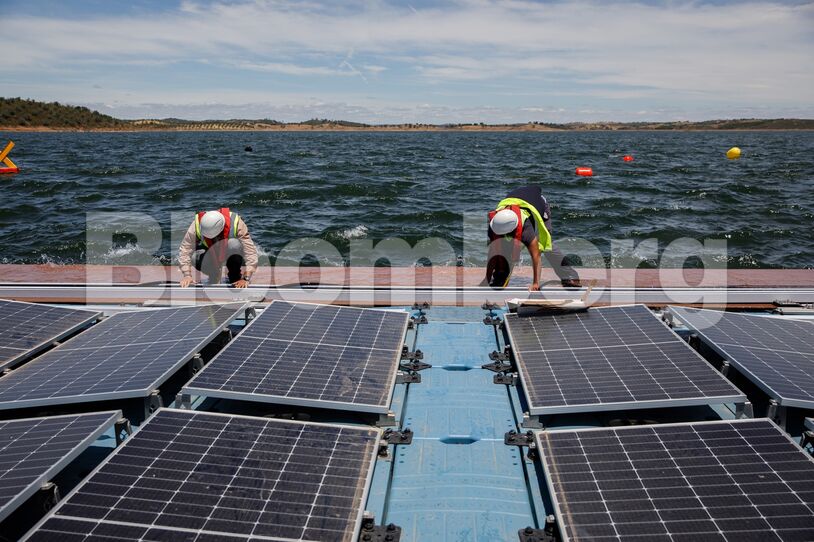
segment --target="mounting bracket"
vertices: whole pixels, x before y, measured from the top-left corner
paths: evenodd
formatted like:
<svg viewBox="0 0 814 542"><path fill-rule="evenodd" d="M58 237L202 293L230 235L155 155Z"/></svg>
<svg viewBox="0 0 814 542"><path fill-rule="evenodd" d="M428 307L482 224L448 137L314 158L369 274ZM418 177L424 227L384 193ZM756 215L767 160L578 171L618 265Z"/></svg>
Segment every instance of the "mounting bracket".
<svg viewBox="0 0 814 542"><path fill-rule="evenodd" d="M782 428L785 429L786 427L786 422L787 408L779 404L775 399L770 400L766 415L766 417L774 421Z"/></svg>
<svg viewBox="0 0 814 542"><path fill-rule="evenodd" d="M540 417L535 415L534 417L527 412L523 412L523 419L520 426L524 429L544 429L544 425L542 422Z"/></svg>
<svg viewBox="0 0 814 542"><path fill-rule="evenodd" d="M416 311L423 312L430 309L431 307L431 303L427 302L423 302L419 303L414 303L412 306L412 310Z"/></svg>
<svg viewBox="0 0 814 542"><path fill-rule="evenodd" d="M723 376L728 376L729 371L730 367L730 363L728 360L724 359L722 362L720 371Z"/></svg>
<svg viewBox="0 0 814 542"><path fill-rule="evenodd" d="M121 444L126 438L121 434L125 433L128 437L132 435L132 427L130 421L124 417L120 417L115 423L114 429L115 433L116 443L117 446Z"/></svg>
<svg viewBox="0 0 814 542"><path fill-rule="evenodd" d="M256 317L257 313L255 307L249 307L244 311L244 316L245 324L247 324Z"/></svg>
<svg viewBox="0 0 814 542"><path fill-rule="evenodd" d="M362 520L361 530L358 539L359 542L399 542L401 535L401 528L392 523L385 526L377 526L373 515L365 510Z"/></svg>
<svg viewBox="0 0 814 542"><path fill-rule="evenodd" d="M389 427L396 426L397 424L394 412L389 410L386 414L380 414L379 417L375 423L376 426L381 427Z"/></svg>
<svg viewBox="0 0 814 542"><path fill-rule="evenodd" d="M507 385L512 386L516 385L518 377L515 373L502 373L494 375L493 380L494 384L503 385Z"/></svg>
<svg viewBox="0 0 814 542"><path fill-rule="evenodd" d="M147 399L147 413L151 414L163 407L163 400L160 394L160 390L156 389L151 392Z"/></svg>
<svg viewBox="0 0 814 542"><path fill-rule="evenodd" d="M481 305L481 309L485 311L489 311L492 312L497 310L501 307L497 304L492 302L487 301Z"/></svg>
<svg viewBox="0 0 814 542"><path fill-rule="evenodd" d="M483 324L491 326L500 327L504 321L500 317L491 315L487 315L483 320Z"/></svg>
<svg viewBox="0 0 814 542"><path fill-rule="evenodd" d="M414 384L421 383L421 376L419 373L410 371L398 371L396 377L396 384Z"/></svg>
<svg viewBox="0 0 814 542"><path fill-rule="evenodd" d="M42 485L37 494L37 502L41 509L45 512L49 511L57 505L61 498L58 486L54 482L49 482Z"/></svg>
<svg viewBox="0 0 814 542"><path fill-rule="evenodd" d="M735 405L736 409L735 414L737 419L750 418L754 418L754 411L752 403L748 401L744 403L738 403Z"/></svg>
<svg viewBox="0 0 814 542"><path fill-rule="evenodd" d="M555 542L557 539L555 534L556 520L555 515L548 515L545 520L545 525L544 529L536 529L530 526L519 530L518 534L520 542Z"/></svg>
<svg viewBox="0 0 814 542"><path fill-rule="evenodd" d="M189 364L190 372L190 377L191 377L198 373L204 366L204 362L202 357L200 353L196 353L190 361L190 366Z"/></svg>
<svg viewBox="0 0 814 542"><path fill-rule="evenodd" d="M399 369L403 371L416 372L424 370L432 367L432 365L423 362L416 359L411 361L404 362L404 361L399 364Z"/></svg>
<svg viewBox="0 0 814 542"><path fill-rule="evenodd" d="M388 444L397 445L408 445L412 443L413 435L413 431L409 428L405 428L399 431L388 428L384 432L381 439Z"/></svg>
<svg viewBox="0 0 814 542"><path fill-rule="evenodd" d="M814 431L808 430L802 434L801 439L800 446L805 449L809 445L814 446Z"/></svg>
<svg viewBox="0 0 814 542"><path fill-rule="evenodd" d="M497 373L502 373L510 371L513 369L513 365L509 363L505 363L500 361L495 361L495 362L482 365L481 368L487 370Z"/></svg>
<svg viewBox="0 0 814 542"><path fill-rule="evenodd" d="M531 446L534 442L534 435L530 429L524 433L519 433L514 430L512 430L504 434L504 444L512 446Z"/></svg>
<svg viewBox="0 0 814 542"><path fill-rule="evenodd" d="M423 357L423 352L419 349L415 350L414 352L409 350L409 347L405 345L402 349L401 360L422 360L424 356Z"/></svg>
<svg viewBox="0 0 814 542"><path fill-rule="evenodd" d="M176 396L175 401L176 408L185 409L191 409L192 396L189 394L178 393Z"/></svg>

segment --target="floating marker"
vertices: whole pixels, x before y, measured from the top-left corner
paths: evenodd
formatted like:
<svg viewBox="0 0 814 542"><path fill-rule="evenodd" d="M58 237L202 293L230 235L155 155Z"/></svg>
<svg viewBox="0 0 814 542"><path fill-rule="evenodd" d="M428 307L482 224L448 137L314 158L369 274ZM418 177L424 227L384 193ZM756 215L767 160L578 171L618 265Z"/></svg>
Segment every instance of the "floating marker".
<svg viewBox="0 0 814 542"><path fill-rule="evenodd" d="M593 175L592 169L589 167L577 167L575 173L576 171L576 175L581 176L588 176L588 177Z"/></svg>
<svg viewBox="0 0 814 542"><path fill-rule="evenodd" d="M740 148L736 147L732 147L727 151L726 155L728 159L732 160L740 158L741 154L741 152Z"/></svg>
<svg viewBox="0 0 814 542"><path fill-rule="evenodd" d="M4 164L8 167L0 167L0 174L18 173L19 169L14 163L8 156L8 155L14 146L14 142L10 140L2 151L0 151L0 164Z"/></svg>
<svg viewBox="0 0 814 542"><path fill-rule="evenodd" d="M623 161L627 162L631 162L634 161L634 157L631 155L626 155L623 157Z"/></svg>

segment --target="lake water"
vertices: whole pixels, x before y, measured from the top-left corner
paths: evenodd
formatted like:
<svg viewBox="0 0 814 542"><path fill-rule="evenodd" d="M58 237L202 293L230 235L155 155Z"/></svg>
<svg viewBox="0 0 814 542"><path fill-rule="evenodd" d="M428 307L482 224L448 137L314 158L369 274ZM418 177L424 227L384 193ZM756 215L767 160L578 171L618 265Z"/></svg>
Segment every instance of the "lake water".
<svg viewBox="0 0 814 542"><path fill-rule="evenodd" d="M244 217L255 240L271 258L293 238L315 237L327 240L346 257L350 240L398 237L413 243L427 237L443 237L459 250L465 240L480 243L485 235L485 213L511 189L522 184L538 183L551 203L555 238L578 237L596 244L607 256L611 239L658 239L662 247L680 237L727 240L729 267L811 267L814 263L814 132L717 132L421 133L238 133L216 132L179 133L2 133L0 139L12 138L18 144L11 155L24 172L0 178L3 189L0 216L0 261L7 263L84 263L86 212L145 213L160 223L166 232L161 246L146 251L152 260L169 263L174 252L170 234L171 213L184 213L180 229L187 227L195 211L228 205ZM146 252L124 234L105 255L107 263L130 263L134 253ZM482 214L483 228L463 230L463 213ZM744 157L734 162L725 158L726 149L738 145ZM586 179L573 174L576 166L592 167L595 175ZM623 154L635 155L635 162L622 162ZM466 265L483 264L467 254Z"/></svg>

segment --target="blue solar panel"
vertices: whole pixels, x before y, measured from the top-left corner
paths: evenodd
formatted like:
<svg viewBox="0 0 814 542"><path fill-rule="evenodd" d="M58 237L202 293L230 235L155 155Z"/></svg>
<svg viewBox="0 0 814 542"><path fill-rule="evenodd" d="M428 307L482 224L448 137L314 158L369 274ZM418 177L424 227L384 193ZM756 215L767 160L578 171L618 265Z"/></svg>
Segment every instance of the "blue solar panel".
<svg viewBox="0 0 814 542"><path fill-rule="evenodd" d="M208 343L244 310L245 304L231 304L137 311L116 314L0 379L0 410L38 406L120 399L147 396Z"/></svg>
<svg viewBox="0 0 814 542"><path fill-rule="evenodd" d="M203 396L382 413L386 413L389 407L410 314L403 311L390 311L275 301L254 320L201 371L184 388L184 393Z"/></svg>
<svg viewBox="0 0 814 542"><path fill-rule="evenodd" d="M4 519L75 458L114 424L121 415L120 411L0 421L0 520Z"/></svg>
<svg viewBox="0 0 814 542"><path fill-rule="evenodd" d="M57 341L88 325L99 317L99 312L4 300L0 300L0 369L16 365Z"/></svg>
<svg viewBox="0 0 814 542"><path fill-rule="evenodd" d="M782 405L805 408L814 408L814 323L790 319L710 310L669 307L670 312L689 328L697 332L704 342L730 362L735 368Z"/></svg>
<svg viewBox="0 0 814 542"><path fill-rule="evenodd" d="M586 312L560 315L523 317L512 314L505 316L507 329L530 414L537 415L571 412L583 412L745 402L745 396L644 306L597 307Z"/></svg>
<svg viewBox="0 0 814 542"><path fill-rule="evenodd" d="M547 482L552 495L563 540L668 542L680 540L729 542L814 540L814 460L770 420L757 419L630 427L538 432L536 438Z"/></svg>
<svg viewBox="0 0 814 542"><path fill-rule="evenodd" d="M338 542L356 542L382 431L371 427L313 423L178 410L161 409L27 535L31 541L64 540L99 540L109 536L124 540L193 540L198 542L220 540L292 540Z"/></svg>

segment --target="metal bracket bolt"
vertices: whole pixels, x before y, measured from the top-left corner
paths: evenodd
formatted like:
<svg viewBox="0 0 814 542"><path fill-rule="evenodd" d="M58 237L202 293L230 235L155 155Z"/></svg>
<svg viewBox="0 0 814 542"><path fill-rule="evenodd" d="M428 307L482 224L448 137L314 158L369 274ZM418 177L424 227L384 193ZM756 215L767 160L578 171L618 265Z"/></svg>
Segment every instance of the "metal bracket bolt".
<svg viewBox="0 0 814 542"><path fill-rule="evenodd" d="M360 542L399 542L401 535L401 528L392 523L385 526L379 526L375 525L375 520L373 516L366 512L362 520L362 524L358 540Z"/></svg>
<svg viewBox="0 0 814 542"><path fill-rule="evenodd" d="M493 380L494 384L503 385L515 386L517 382L517 375L513 373L503 373L494 375Z"/></svg>
<svg viewBox="0 0 814 542"><path fill-rule="evenodd" d="M419 373L410 371L398 371L396 378L396 384L414 384L421 383L421 376Z"/></svg>

